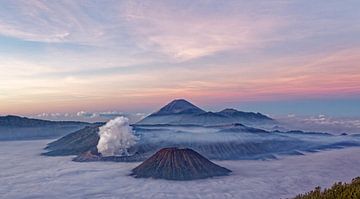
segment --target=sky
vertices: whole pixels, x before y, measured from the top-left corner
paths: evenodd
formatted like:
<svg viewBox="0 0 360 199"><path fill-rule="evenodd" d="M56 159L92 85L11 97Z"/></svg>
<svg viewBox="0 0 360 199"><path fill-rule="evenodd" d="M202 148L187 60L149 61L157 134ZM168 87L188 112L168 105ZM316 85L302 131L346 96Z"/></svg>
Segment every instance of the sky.
<svg viewBox="0 0 360 199"><path fill-rule="evenodd" d="M269 1L215 0L150 1L50 0L46 1L24 0L0 0L0 116L9 114L46 116L54 114L72 115L127 112L141 115L156 110L173 99L184 98L207 110L219 110L229 107L250 111L258 111L271 115L286 115L290 114L305 115L360 116L360 0L339 0L298 1L276 0Z"/></svg>

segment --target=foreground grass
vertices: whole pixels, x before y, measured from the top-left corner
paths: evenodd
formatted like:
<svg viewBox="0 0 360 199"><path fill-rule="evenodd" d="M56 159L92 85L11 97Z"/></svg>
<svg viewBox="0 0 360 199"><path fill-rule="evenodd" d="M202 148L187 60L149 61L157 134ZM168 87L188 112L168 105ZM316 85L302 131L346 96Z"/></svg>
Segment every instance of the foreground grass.
<svg viewBox="0 0 360 199"><path fill-rule="evenodd" d="M356 177L358 178L353 179L351 183L345 183L339 182L334 184L331 188L322 190L321 189L320 187L316 187L314 190L309 192L305 194L301 194L295 197L294 199L360 199L360 177Z"/></svg>

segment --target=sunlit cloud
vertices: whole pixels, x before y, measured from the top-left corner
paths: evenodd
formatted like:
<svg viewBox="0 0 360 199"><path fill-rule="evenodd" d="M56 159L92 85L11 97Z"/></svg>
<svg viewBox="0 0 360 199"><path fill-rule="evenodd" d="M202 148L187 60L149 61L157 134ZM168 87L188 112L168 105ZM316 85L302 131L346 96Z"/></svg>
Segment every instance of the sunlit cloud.
<svg viewBox="0 0 360 199"><path fill-rule="evenodd" d="M239 102L305 98L324 96L360 96L360 70L359 66L360 40L358 36L360 32L360 15L356 9L359 3L350 1L347 3L323 1L319 2L259 1L255 2L241 1L206 1L198 2L190 1L174 2L112 1L103 2L93 1L0 1L0 80L0 108L2 112L32 114L42 112L75 112L81 110L91 113L106 110L142 111L174 98L189 98L203 103L212 102L235 101Z"/></svg>
<svg viewBox="0 0 360 199"><path fill-rule="evenodd" d="M146 49L150 48L166 55L178 61L183 61L213 54L218 52L230 50L240 51L263 47L268 43L278 38L278 36L273 34L276 29L283 26L285 22L279 18L275 17L271 17L262 13L263 9L255 10L246 5L248 12L235 12L233 11L244 6L236 3L222 2L222 4L229 13L221 12L221 10L214 10L211 16L203 13L212 12L209 7L214 6L218 6L219 2L208 2L188 4L175 4L179 7L169 4L162 4L154 2L132 1L126 5L125 10L127 23L136 24L130 27L134 32L135 39L142 47ZM248 13L254 11L259 15L253 16Z"/></svg>

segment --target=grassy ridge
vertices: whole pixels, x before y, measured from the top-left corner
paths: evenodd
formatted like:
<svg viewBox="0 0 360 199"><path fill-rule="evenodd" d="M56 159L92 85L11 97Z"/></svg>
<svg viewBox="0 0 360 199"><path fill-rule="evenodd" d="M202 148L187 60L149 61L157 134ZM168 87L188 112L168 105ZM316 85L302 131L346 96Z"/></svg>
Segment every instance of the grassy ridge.
<svg viewBox="0 0 360 199"><path fill-rule="evenodd" d="M295 197L294 199L360 199L360 177L356 177L358 178L353 179L351 183L345 183L339 182L334 184L331 188L322 190L321 189L320 187L316 187L314 190L309 192L305 194L301 194Z"/></svg>

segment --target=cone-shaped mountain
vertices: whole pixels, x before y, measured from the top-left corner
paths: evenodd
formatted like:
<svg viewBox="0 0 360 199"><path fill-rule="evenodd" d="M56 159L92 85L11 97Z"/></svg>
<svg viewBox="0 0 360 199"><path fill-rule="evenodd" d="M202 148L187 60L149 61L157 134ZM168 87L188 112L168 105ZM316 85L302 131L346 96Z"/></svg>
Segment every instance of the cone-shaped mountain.
<svg viewBox="0 0 360 199"><path fill-rule="evenodd" d="M220 176L227 175L232 171L230 170L215 164L193 150L187 148L183 149L175 148L164 148L160 150L137 167L132 170L132 175L137 178L158 178L172 180L190 180L206 178L216 176Z"/></svg>
<svg viewBox="0 0 360 199"><path fill-rule="evenodd" d="M174 100L160 109L160 110L152 114L153 115L161 115L180 114L195 114L204 113L205 111L201 109L189 102L183 99L176 99L178 100Z"/></svg>

